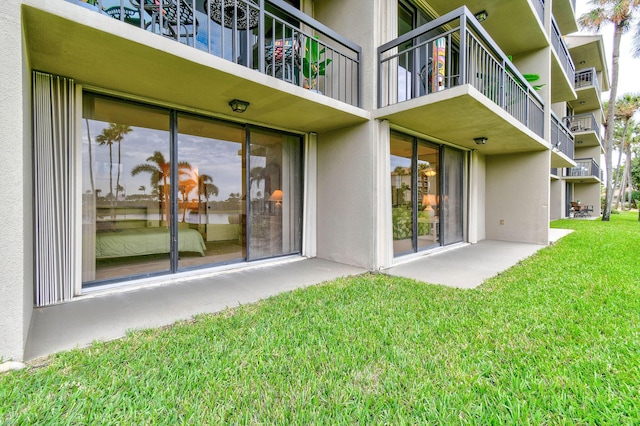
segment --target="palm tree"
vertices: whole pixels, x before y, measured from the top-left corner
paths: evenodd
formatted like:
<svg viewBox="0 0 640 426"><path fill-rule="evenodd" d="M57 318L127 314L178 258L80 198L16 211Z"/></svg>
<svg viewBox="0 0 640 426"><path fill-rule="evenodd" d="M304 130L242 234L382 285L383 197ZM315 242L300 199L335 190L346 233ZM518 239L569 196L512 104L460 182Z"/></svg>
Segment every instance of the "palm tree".
<svg viewBox="0 0 640 426"><path fill-rule="evenodd" d="M102 133L96 137L96 141L101 145L109 145L110 175L110 191L113 195L113 181L112 170L113 166L112 149L114 143L118 143L118 168L116 186L115 200L117 204L120 182L121 147L121 143L124 138L124 136L132 131L131 126L124 124L110 123L108 127L103 129Z"/></svg>
<svg viewBox="0 0 640 426"><path fill-rule="evenodd" d="M194 174L198 184L198 219L200 225L201 201L201 197L204 196L206 201L205 208L205 224L208 224L208 212L207 208L210 196L216 196L219 194L219 190L217 186L213 184L213 179L211 175L205 174L198 175L196 171Z"/></svg>
<svg viewBox="0 0 640 426"><path fill-rule="evenodd" d="M120 184L120 180L121 166L120 168L121 160L121 143L124 138L124 136L132 131L131 127L125 124L121 124L111 123L110 126L112 129L114 141L118 143L118 167L116 185L116 200L118 199L118 195Z"/></svg>
<svg viewBox="0 0 640 426"><path fill-rule="evenodd" d="M266 167L257 166L253 167L250 171L250 189L251 187L253 182L257 182L257 186L255 187L259 188L260 184L261 183L259 182L264 180L266 176Z"/></svg>
<svg viewBox="0 0 640 426"><path fill-rule="evenodd" d="M626 151L626 147L628 136L628 129L635 127L635 126L632 120L633 115L640 109L640 96L636 95L633 95L626 93L621 98L617 99L614 108L615 118L622 121L621 137L620 141L618 165L618 170L620 170L620 163L623 151ZM619 196L615 207L618 208ZM615 134L615 126L614 128L614 136ZM614 182L618 182L617 178ZM621 191L624 189L621 186Z"/></svg>
<svg viewBox="0 0 640 426"><path fill-rule="evenodd" d="M588 3L594 7L578 19L579 23L582 28L599 31L604 24L613 23L614 36L613 41L612 66L610 93L610 100L608 105L606 122L608 123L605 129L605 159L607 174L606 185L605 206L602 221L610 221L613 193L612 164L614 127L615 103L617 96L619 73L620 44L622 35L629 30L635 13L640 10L640 0L592 0Z"/></svg>
<svg viewBox="0 0 640 426"><path fill-rule="evenodd" d="M138 189L140 191L144 194L146 194L146 186L144 185L140 185Z"/></svg>
<svg viewBox="0 0 640 426"><path fill-rule="evenodd" d="M88 144L88 153L89 171L91 188L92 194L95 194L95 186L93 172L92 146L92 142L91 138L90 129L89 119L85 117L86 126L87 130Z"/></svg>
<svg viewBox="0 0 640 426"><path fill-rule="evenodd" d="M100 146L108 145L109 149L109 158L110 166L109 170L110 174L109 179L109 189L110 189L109 193L113 194L112 168L113 163L112 154L112 146L114 141L113 138L113 131L110 125L109 127L103 129L101 134L96 137L96 140Z"/></svg>
<svg viewBox="0 0 640 426"><path fill-rule="evenodd" d="M145 163L135 166L131 171L131 175L135 176L140 173L150 173L150 182L152 187L162 187L158 190L161 203L164 203L164 208L160 212L160 222L164 220L164 212L168 221L169 217L169 206L170 194L169 181L171 173L171 164L165 160L165 158L161 151L154 151L153 155L147 158ZM191 166L187 161L178 162L178 173L180 175L191 172Z"/></svg>

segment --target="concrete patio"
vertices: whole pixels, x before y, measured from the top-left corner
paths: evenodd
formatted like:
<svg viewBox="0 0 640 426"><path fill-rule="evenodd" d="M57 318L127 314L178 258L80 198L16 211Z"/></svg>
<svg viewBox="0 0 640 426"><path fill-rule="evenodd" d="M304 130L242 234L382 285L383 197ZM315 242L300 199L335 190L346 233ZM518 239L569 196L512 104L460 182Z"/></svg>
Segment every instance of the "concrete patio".
<svg viewBox="0 0 640 426"><path fill-rule="evenodd" d="M163 283L141 286L125 286L108 291L92 292L72 302L34 309L27 343L25 359L30 360L60 351L87 346L96 340L110 340L124 336L128 330L164 326L180 320L187 320L198 314L218 312L227 308L255 302L283 292L314 285L341 277L366 273L366 269L315 258L311 259L295 258L273 264L250 267L191 278L186 277L179 282ZM382 271L391 275L416 279L425 282L463 288L475 288L486 280L545 247L541 245L486 240L473 245L467 245L421 257L417 259ZM572 231L552 229L550 244Z"/></svg>

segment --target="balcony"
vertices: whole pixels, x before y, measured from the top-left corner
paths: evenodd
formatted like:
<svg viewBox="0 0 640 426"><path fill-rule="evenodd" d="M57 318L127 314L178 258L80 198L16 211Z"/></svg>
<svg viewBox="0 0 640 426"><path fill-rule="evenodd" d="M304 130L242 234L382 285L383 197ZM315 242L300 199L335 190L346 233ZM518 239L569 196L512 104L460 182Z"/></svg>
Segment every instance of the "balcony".
<svg viewBox="0 0 640 426"><path fill-rule="evenodd" d="M578 98L569 102L575 112L581 113L589 111L600 110L602 107L601 96L601 91L599 86L597 73L594 67L576 72L575 79L575 88Z"/></svg>
<svg viewBox="0 0 640 426"><path fill-rule="evenodd" d="M295 85L312 89L326 96L355 106L359 106L359 73L361 49L326 26L280 0L215 0L200 2L193 0L95 0L95 11L228 60Z"/></svg>
<svg viewBox="0 0 640 426"><path fill-rule="evenodd" d="M569 52L567 46L562 38L559 28L554 18L552 18L552 27L551 38L553 49L556 54L557 61L552 61L552 103L575 99L574 87L575 75L575 66Z"/></svg>
<svg viewBox="0 0 640 426"><path fill-rule="evenodd" d="M601 128L596 119L595 115L592 113L586 113L564 117L563 121L574 136L576 143L580 147L602 146L601 137Z"/></svg>
<svg viewBox="0 0 640 426"><path fill-rule="evenodd" d="M565 169L565 180L580 183L600 183L602 180L602 173L599 166L593 158L583 158L575 160L577 166Z"/></svg>
<svg viewBox="0 0 640 426"><path fill-rule="evenodd" d="M487 153L502 153L549 149L543 138L543 102L540 97L484 30L466 7L461 7L378 48L379 74L378 109L375 113L376 118L387 119L396 124ZM490 145L475 146L474 138L482 136L494 141Z"/></svg>
<svg viewBox="0 0 640 426"><path fill-rule="evenodd" d="M114 95L186 109L208 115L233 116L248 122L297 131L321 132L350 126L368 121L370 113L358 107L360 48L340 37L327 27L278 0L256 0L263 8L258 9L257 27L241 31L241 14L230 21L231 28L218 24L204 14L204 9L193 9L194 22L189 20L186 5L202 7L203 1L183 0L173 13L165 13L144 10L139 21L127 12L118 16L116 12L125 8L140 13L128 0L102 1L103 12L98 6L91 10L63 0L42 1L22 5L22 14L26 57L31 68L71 78L84 87ZM327 59L332 59L330 65L325 65L325 75L318 74L314 90L306 90L303 67L317 65ZM241 116L231 110L228 102L235 98L250 102L249 108ZM317 46L319 60L313 61L304 53L307 46ZM346 60L342 50L352 52L355 57ZM245 15L255 9L245 1ZM300 58L291 58L290 51L300 52ZM271 61L267 60L269 52L274 55ZM289 43L288 35L297 37ZM210 0L212 7L217 1ZM161 4L166 8L167 0Z"/></svg>
<svg viewBox="0 0 640 426"><path fill-rule="evenodd" d="M559 118L552 112L551 117L551 142L552 148L551 167L561 167L574 166L575 163L572 161L574 157L574 136Z"/></svg>

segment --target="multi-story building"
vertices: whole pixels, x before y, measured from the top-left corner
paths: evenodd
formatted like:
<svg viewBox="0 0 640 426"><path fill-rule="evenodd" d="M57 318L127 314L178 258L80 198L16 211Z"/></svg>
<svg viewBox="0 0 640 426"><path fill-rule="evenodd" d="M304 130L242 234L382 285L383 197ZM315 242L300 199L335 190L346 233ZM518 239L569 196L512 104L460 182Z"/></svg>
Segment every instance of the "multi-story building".
<svg viewBox="0 0 640 426"><path fill-rule="evenodd" d="M551 219L578 216L578 212L572 210L572 203L592 217L601 215L601 186L604 182L604 175L601 160L603 152L604 134L603 124L606 113L603 108L601 92L609 90L609 77L602 36L598 35L572 35L564 37L571 57L577 68L575 75L575 86L576 98L553 106L553 110L566 115L558 125L558 140L565 140L575 148L574 158L575 166L552 169L551 196Z"/></svg>
<svg viewBox="0 0 640 426"><path fill-rule="evenodd" d="M578 163L553 134L559 127L568 132L564 116L581 113L574 63L579 47L568 49L561 35L577 31L572 0L515 0L507 2L436 0L107 0L10 0L0 13L3 66L0 70L5 114L2 120L2 178L2 219L1 254L5 262L0 319L1 358L22 358L34 309L82 298L86 290L138 283L141 278L156 277L171 283L176 277L289 256L317 257L376 270L444 248L489 239L546 244L554 208L551 196L558 174L550 180L550 168L575 168Z"/></svg>

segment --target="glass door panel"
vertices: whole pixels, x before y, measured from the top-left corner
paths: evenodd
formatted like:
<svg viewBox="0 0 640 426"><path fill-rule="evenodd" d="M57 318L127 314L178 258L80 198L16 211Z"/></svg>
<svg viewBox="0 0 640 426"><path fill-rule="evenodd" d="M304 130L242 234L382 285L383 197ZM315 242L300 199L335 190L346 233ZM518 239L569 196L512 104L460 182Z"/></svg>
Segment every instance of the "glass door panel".
<svg viewBox="0 0 640 426"><path fill-rule="evenodd" d="M245 222L241 219L245 215L243 167L246 132L243 127L185 114L178 114L178 236L179 258L178 264L180 269L216 263L221 263L242 260L247 256L243 239Z"/></svg>
<svg viewBox="0 0 640 426"><path fill-rule="evenodd" d="M265 130L251 129L250 134L248 191L249 203L249 220L247 226L249 245L248 258L252 260L280 255L301 252L301 220L302 174L301 163L302 153L300 137Z"/></svg>
<svg viewBox="0 0 640 426"><path fill-rule="evenodd" d="M390 143L391 196L392 204L393 244L394 256L414 251L413 236L413 177L412 172L413 138L392 132Z"/></svg>
<svg viewBox="0 0 640 426"><path fill-rule="evenodd" d="M170 158L170 117L167 111L85 93L83 97L82 166L82 283L86 283L169 271L170 233L168 225L171 219L169 206Z"/></svg>
<svg viewBox="0 0 640 426"><path fill-rule="evenodd" d="M417 244L418 250L435 245L439 245L440 241L439 222L439 186L438 181L440 173L440 160L439 155L440 151L438 146L419 141L417 147L418 164L417 175L417 191L419 206L417 216L418 227L417 234Z"/></svg>
<svg viewBox="0 0 640 426"><path fill-rule="evenodd" d="M449 147L444 147L444 168L446 172L443 176L443 198L442 209L444 240L445 245L463 241L464 235L464 229L463 225L464 221L464 197L463 192L464 160L464 156L463 152Z"/></svg>

